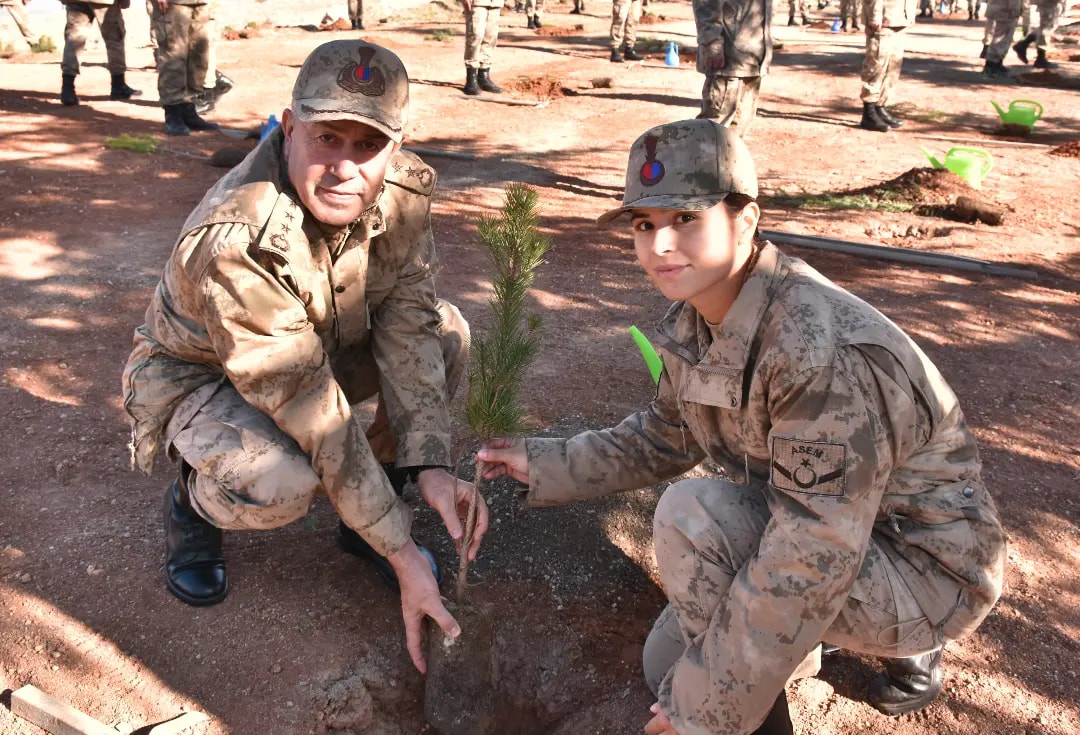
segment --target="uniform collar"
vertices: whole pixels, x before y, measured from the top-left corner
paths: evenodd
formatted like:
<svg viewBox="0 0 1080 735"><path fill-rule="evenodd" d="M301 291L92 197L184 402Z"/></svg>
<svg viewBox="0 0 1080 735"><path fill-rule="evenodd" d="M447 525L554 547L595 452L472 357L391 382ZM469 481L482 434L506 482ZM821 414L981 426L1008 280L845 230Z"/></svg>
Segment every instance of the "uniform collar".
<svg viewBox="0 0 1080 735"><path fill-rule="evenodd" d="M742 372L749 360L751 345L774 293L774 285L779 275L782 256L773 244L765 241L757 263L720 325L711 325L687 302L676 302L663 319L658 330L664 347L694 364L702 366L713 372L732 374Z"/></svg>

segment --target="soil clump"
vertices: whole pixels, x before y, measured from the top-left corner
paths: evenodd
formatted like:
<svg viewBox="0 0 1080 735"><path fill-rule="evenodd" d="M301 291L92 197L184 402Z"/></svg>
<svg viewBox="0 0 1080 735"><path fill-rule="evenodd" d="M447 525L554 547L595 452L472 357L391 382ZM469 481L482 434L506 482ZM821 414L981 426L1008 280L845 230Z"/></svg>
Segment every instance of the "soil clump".
<svg viewBox="0 0 1080 735"><path fill-rule="evenodd" d="M584 28L582 26L568 27L546 25L536 30L537 36L550 37L562 37L576 35Z"/></svg>
<svg viewBox="0 0 1080 735"><path fill-rule="evenodd" d="M1072 158L1080 158L1080 140L1074 140L1052 149L1049 153L1056 156Z"/></svg>
<svg viewBox="0 0 1080 735"><path fill-rule="evenodd" d="M533 95L539 99L554 99L564 97L565 89L562 82L557 78L546 75L538 77L519 77L506 83L507 87L512 90Z"/></svg>

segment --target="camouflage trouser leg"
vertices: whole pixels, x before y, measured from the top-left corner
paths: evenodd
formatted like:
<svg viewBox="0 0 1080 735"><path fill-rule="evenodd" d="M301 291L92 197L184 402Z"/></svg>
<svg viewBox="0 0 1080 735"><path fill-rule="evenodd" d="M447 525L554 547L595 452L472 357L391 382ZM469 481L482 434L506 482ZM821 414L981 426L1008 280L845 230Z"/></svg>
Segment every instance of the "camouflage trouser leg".
<svg viewBox="0 0 1080 735"><path fill-rule="evenodd" d="M1013 41L1014 34L1021 8L1021 0L991 0L987 10L987 24L993 23L993 34L988 45L986 60L993 63L1002 63L1008 53Z"/></svg>
<svg viewBox="0 0 1080 735"><path fill-rule="evenodd" d="M349 0L348 5L349 19L355 21L363 21L363 0Z"/></svg>
<svg viewBox="0 0 1080 735"><path fill-rule="evenodd" d="M875 31L867 27L866 34L866 49L862 71L861 102L886 105L899 78L904 54L904 28L881 28Z"/></svg>
<svg viewBox="0 0 1080 735"><path fill-rule="evenodd" d="M987 18L984 26L983 45L989 47L993 39L995 26L995 22L993 19Z"/></svg>
<svg viewBox="0 0 1080 735"><path fill-rule="evenodd" d="M209 40L206 34L206 26L209 16L206 4L192 6L171 4L165 14L155 5L152 19L159 45L157 53L158 87L160 102L163 106L191 102L194 96L203 89L208 64Z"/></svg>
<svg viewBox="0 0 1080 735"><path fill-rule="evenodd" d="M62 73L66 75L79 75L78 53L85 48L88 28L97 20L106 48L108 70L113 74L121 74L126 71L125 40L126 33L121 8L117 5L101 5L90 3L66 4L65 43L61 65Z"/></svg>
<svg viewBox="0 0 1080 735"><path fill-rule="evenodd" d="M841 0L840 7L840 13L842 20L851 22L852 24L857 25L859 20L856 0Z"/></svg>
<svg viewBox="0 0 1080 735"><path fill-rule="evenodd" d="M640 0L613 0L612 21L610 32L610 48L617 49L634 45L636 40L636 28L642 12Z"/></svg>
<svg viewBox="0 0 1080 735"><path fill-rule="evenodd" d="M32 45L39 40L31 27L26 9L21 3L17 2L15 4L4 6L9 10L13 20L27 44Z"/></svg>
<svg viewBox="0 0 1080 735"><path fill-rule="evenodd" d="M164 434L171 458L181 457L197 471L191 491L192 503L200 515L220 529L253 530L281 527L304 516L313 498L324 489L311 464L310 457L266 415L247 402L230 383L224 382L208 397L197 392L177 406ZM468 363L469 332L467 324L455 306L440 300L441 328L448 391L452 396ZM369 347L359 351L338 356L334 363L335 376L352 404L378 394L378 374ZM388 432L388 423L380 405L375 422L366 433L374 451ZM381 462L393 462L394 450L391 436L388 452L374 452ZM351 367L339 372L339 365Z"/></svg>
<svg viewBox="0 0 1080 735"><path fill-rule="evenodd" d="M789 0L789 16L793 18L797 16L806 15L806 7L805 0Z"/></svg>
<svg viewBox="0 0 1080 735"><path fill-rule="evenodd" d="M1021 5L1021 27L1022 33L1025 37L1031 32L1032 16L1032 4L1031 0L1022 0Z"/></svg>
<svg viewBox="0 0 1080 735"><path fill-rule="evenodd" d="M492 62L491 55L497 43L501 7L479 7L474 5L471 11L466 14L465 64L469 68L490 68Z"/></svg>
<svg viewBox="0 0 1080 735"><path fill-rule="evenodd" d="M699 117L716 119L719 124L729 126L741 135L745 135L756 114L758 99L760 93L761 77L730 78L714 75L706 75L702 93L702 105Z"/></svg>
<svg viewBox="0 0 1080 735"><path fill-rule="evenodd" d="M546 0L526 0L525 5L525 13L527 17L533 17L540 18Z"/></svg>
<svg viewBox="0 0 1080 735"><path fill-rule="evenodd" d="M206 56L207 64L202 86L205 90L215 88L217 71L216 62L216 48L218 35L216 29L216 4L212 0L206 4L207 18L204 32L207 39L207 49Z"/></svg>
<svg viewBox="0 0 1080 735"><path fill-rule="evenodd" d="M654 543L660 576L669 604L656 621L643 649L643 666L647 684L655 695L664 677L687 649L687 642L706 635L738 571L755 555L770 517L762 489L713 478L698 478L676 482L665 491L654 516ZM872 536L862 568L839 614L822 638L849 650L889 658L914 656L939 648L944 642L935 632L893 564ZM814 650L793 675L812 675L817 656Z"/></svg>
<svg viewBox="0 0 1080 735"><path fill-rule="evenodd" d="M1036 40L1037 48L1048 51L1053 48L1051 36L1058 26L1065 9L1063 0L1043 2L1037 5L1039 12L1039 23Z"/></svg>

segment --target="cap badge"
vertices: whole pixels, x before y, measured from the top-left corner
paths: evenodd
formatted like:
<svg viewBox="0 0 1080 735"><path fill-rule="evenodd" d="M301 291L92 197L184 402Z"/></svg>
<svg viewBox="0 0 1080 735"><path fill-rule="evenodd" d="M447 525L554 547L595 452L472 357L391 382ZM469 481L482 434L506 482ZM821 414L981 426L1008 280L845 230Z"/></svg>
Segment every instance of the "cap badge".
<svg viewBox="0 0 1080 735"><path fill-rule="evenodd" d="M350 93L361 93L367 96L382 96L386 90L386 84L382 70L369 65L376 52L375 48L363 48L358 52L359 62L350 61L340 70L337 80L338 85Z"/></svg>
<svg viewBox="0 0 1080 735"><path fill-rule="evenodd" d="M659 183L665 173L665 169L662 163L656 159L656 148L659 140L657 136L649 135L645 137L644 143L646 151L646 161L642 166L639 173L639 179L644 186L651 186Z"/></svg>

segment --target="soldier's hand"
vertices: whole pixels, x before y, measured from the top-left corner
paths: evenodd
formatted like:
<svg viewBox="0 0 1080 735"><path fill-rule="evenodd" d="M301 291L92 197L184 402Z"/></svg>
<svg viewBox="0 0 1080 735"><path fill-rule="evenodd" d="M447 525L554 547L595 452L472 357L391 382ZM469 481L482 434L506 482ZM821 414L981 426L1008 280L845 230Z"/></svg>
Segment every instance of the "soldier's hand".
<svg viewBox="0 0 1080 735"><path fill-rule="evenodd" d="M169 0L154 0L154 1L161 13L167 13L169 6Z"/></svg>
<svg viewBox="0 0 1080 735"><path fill-rule="evenodd" d="M678 734L662 709L659 703L655 703L649 710L655 715L645 726L644 731L647 735L678 735Z"/></svg>
<svg viewBox="0 0 1080 735"><path fill-rule="evenodd" d="M463 524L466 518L472 489L472 485L458 479L444 469L429 469L420 473L417 479L420 495L427 504L438 512L457 547L458 553L462 553L461 544L463 533ZM476 513L476 526L470 546L467 551L470 562L475 559L482 539L488 529L489 519L488 509L482 496L478 496Z"/></svg>
<svg viewBox="0 0 1080 735"><path fill-rule="evenodd" d="M504 475L508 475L519 482L529 485L529 463L524 439L509 439L501 438L489 441L478 453L478 458L487 464L484 475L485 479L491 479Z"/></svg>
<svg viewBox="0 0 1080 735"><path fill-rule="evenodd" d="M460 626L444 606L438 588L427 559L421 555L411 538L408 543L388 558L396 573L401 591L402 612L405 626L407 649L414 664L421 673L426 673L426 663L422 648L423 619L429 615L435 621L446 635L455 638L461 633Z"/></svg>

